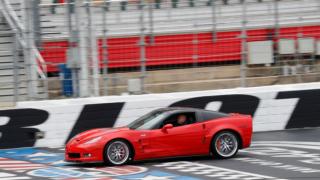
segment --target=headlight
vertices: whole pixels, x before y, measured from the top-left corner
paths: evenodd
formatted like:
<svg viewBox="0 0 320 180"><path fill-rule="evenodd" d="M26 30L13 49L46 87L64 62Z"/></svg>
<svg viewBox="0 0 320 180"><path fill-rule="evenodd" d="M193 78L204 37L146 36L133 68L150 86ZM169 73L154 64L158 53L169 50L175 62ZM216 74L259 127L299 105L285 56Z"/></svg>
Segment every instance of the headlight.
<svg viewBox="0 0 320 180"><path fill-rule="evenodd" d="M83 144L92 144L97 142L103 137L99 136L101 137L96 137L92 139L91 139Z"/></svg>

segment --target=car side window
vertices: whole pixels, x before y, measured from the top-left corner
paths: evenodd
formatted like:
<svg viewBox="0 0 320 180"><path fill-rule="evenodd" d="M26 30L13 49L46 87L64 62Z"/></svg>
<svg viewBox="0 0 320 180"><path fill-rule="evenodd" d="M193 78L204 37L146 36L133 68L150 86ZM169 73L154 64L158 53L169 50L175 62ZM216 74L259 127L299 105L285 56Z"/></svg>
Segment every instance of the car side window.
<svg viewBox="0 0 320 180"><path fill-rule="evenodd" d="M222 112L206 111L202 111L199 119L199 122L203 122L205 121L217 119L229 116L229 114L221 113Z"/></svg>
<svg viewBox="0 0 320 180"><path fill-rule="evenodd" d="M164 120L160 126L160 128L167 124L171 124L175 127L179 127L180 126L192 124L196 122L196 116L194 112L189 112L185 113L179 113L173 114L168 117Z"/></svg>

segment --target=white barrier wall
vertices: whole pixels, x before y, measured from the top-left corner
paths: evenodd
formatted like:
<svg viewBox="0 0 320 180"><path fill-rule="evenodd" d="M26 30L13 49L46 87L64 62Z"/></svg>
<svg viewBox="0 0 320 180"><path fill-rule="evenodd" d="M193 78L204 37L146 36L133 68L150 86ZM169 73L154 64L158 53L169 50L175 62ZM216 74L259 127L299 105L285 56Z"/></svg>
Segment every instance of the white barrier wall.
<svg viewBox="0 0 320 180"><path fill-rule="evenodd" d="M20 102L15 109L5 110L0 110L0 129L1 133L0 148L6 148L28 146L60 146L77 133L90 129L100 127L124 126L142 115L160 107L164 107L173 106L202 108L230 113L235 112L254 115L254 131L267 131L320 126L320 83L309 83L307 84L283 85L260 87L217 90L177 93L122 96L115 96L60 100L29 102ZM46 136L42 139L35 139L36 132L44 132Z"/></svg>

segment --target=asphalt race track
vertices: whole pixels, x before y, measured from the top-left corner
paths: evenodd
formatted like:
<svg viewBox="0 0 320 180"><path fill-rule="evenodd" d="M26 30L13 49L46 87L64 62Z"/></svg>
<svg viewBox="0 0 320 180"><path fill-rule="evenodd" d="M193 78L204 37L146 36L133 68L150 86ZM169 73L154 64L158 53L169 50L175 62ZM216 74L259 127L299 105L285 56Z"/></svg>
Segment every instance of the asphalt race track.
<svg viewBox="0 0 320 180"><path fill-rule="evenodd" d="M25 179L59 179L74 180L78 179L97 180L193 180L208 179L237 180L283 179L295 179L299 180L308 179L320 179L320 129L304 129L302 130L292 130L254 134L254 140L251 148L240 151L236 157L228 160L214 160L209 157L202 157L184 158L156 161L141 162L119 167L107 167L100 164L71 164L63 161L63 149L55 148L25 148L0 150L0 179L10 180Z"/></svg>

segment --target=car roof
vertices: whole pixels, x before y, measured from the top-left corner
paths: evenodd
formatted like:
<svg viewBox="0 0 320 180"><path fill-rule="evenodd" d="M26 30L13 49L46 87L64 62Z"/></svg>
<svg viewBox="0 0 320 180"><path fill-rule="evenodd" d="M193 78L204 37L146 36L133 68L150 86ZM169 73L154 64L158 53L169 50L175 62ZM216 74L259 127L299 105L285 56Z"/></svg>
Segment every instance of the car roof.
<svg viewBox="0 0 320 180"><path fill-rule="evenodd" d="M205 112L213 114L223 114L228 115L228 113L224 113L222 112L209 110L197 108L185 107L168 107L164 108L160 108L154 111L158 111L172 113L190 112Z"/></svg>
<svg viewBox="0 0 320 180"><path fill-rule="evenodd" d="M174 112L189 111L209 111L207 110L197 108L185 107L167 107L165 108L161 108L157 109L158 111L169 112ZM212 111L210 112L214 112L216 111Z"/></svg>
<svg viewBox="0 0 320 180"><path fill-rule="evenodd" d="M200 112L202 113L200 114L204 113L204 114L200 116L204 116L203 115L206 117L210 117L210 120L217 119L217 118L230 116L230 114L216 111L201 109L197 108L181 107L169 107L167 108L161 108L157 110L162 112L171 114L180 113Z"/></svg>

